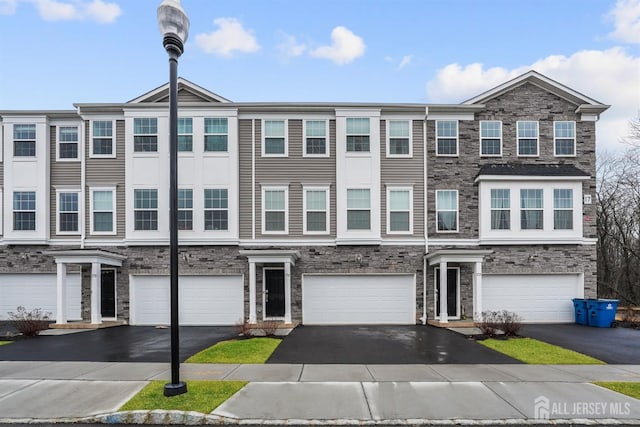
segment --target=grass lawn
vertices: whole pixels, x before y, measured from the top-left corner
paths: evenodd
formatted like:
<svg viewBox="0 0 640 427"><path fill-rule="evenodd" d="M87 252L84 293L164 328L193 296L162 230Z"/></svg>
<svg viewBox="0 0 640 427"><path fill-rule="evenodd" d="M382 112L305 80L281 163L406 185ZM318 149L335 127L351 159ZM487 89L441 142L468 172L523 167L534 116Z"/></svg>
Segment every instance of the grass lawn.
<svg viewBox="0 0 640 427"><path fill-rule="evenodd" d="M163 392L166 381L152 381L137 394L120 408L121 411L162 409L167 410L195 411L207 414L214 410L218 406L242 388L248 382L236 381L187 381L187 393L178 396L170 397L164 397Z"/></svg>
<svg viewBox="0 0 640 427"><path fill-rule="evenodd" d="M640 400L640 382L595 382L594 384L604 387L609 389L626 395Z"/></svg>
<svg viewBox="0 0 640 427"><path fill-rule="evenodd" d="M529 364L605 364L604 362L586 355L543 342L530 338L514 338L506 340L489 339L477 342L487 347Z"/></svg>
<svg viewBox="0 0 640 427"><path fill-rule="evenodd" d="M12 341L0 341L0 346L12 343Z"/></svg>
<svg viewBox="0 0 640 427"><path fill-rule="evenodd" d="M247 339L223 341L190 357L186 362L189 363L234 363L261 364L265 362L281 342L281 339L260 337Z"/></svg>

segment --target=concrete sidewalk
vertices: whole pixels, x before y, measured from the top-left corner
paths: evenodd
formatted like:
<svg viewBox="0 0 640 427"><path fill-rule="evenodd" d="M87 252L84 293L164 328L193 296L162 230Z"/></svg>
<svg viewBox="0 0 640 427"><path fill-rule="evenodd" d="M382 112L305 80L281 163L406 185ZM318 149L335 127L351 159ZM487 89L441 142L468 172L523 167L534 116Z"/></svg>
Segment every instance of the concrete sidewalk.
<svg viewBox="0 0 640 427"><path fill-rule="evenodd" d="M599 423L614 423L618 420L640 424L640 401L591 384L592 381L640 381L640 365L322 365L222 365L182 364L181 378L185 380L244 380L250 383L206 417L199 416L202 422L285 421L289 420L340 423L355 422L424 422L438 420L473 420L478 423L501 420L528 422L546 414L553 420L597 419ZM165 363L39 362L4 362L0 363L0 422L23 420L69 420L160 423L185 422L184 414L148 413L105 415L113 413L151 379L169 379L169 365Z"/></svg>

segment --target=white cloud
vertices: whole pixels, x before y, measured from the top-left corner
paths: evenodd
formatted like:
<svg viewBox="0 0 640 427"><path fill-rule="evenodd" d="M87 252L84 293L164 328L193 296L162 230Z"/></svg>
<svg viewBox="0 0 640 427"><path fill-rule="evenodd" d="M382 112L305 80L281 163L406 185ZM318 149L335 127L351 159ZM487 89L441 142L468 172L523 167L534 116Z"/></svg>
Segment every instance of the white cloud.
<svg viewBox="0 0 640 427"><path fill-rule="evenodd" d="M35 4L41 18L47 21L87 20L91 20L100 23L112 23L120 16L122 12L119 5L115 3L108 3L101 0L93 0L89 2L77 0L72 2L65 2L54 0L36 0Z"/></svg>
<svg viewBox="0 0 640 427"><path fill-rule="evenodd" d="M288 57L296 57L302 55L307 49L306 45L297 41L296 37L285 33L281 31L281 37L283 41L278 45L277 49L283 56Z"/></svg>
<svg viewBox="0 0 640 427"><path fill-rule="evenodd" d="M207 53L211 53L222 56L230 56L236 51L246 53L257 52L260 48L252 31L244 28L241 22L234 18L216 18L213 23L220 28L210 33L203 33L196 35L195 39L197 45Z"/></svg>
<svg viewBox="0 0 640 427"><path fill-rule="evenodd" d="M338 26L333 29L331 33L332 44L328 46L322 46L310 52L311 56L319 58L328 59L339 65L349 63L364 54L366 47L362 38L356 35L346 27Z"/></svg>
<svg viewBox="0 0 640 427"><path fill-rule="evenodd" d="M405 55L401 60L397 68L400 70L404 68L411 63L412 59L413 59L413 55Z"/></svg>
<svg viewBox="0 0 640 427"><path fill-rule="evenodd" d="M569 87L601 102L613 105L610 109L603 113L598 124L598 148L615 148L619 146L619 140L628 133L627 122L637 116L640 103L638 92L640 85L640 57L631 55L621 48L615 47L604 51L592 50L580 51L570 56L555 55L544 58L532 64L512 69L497 67L485 69L482 63L474 63L463 67L458 64L451 64L439 70L434 78L427 83L427 97L432 102L459 102L472 97L521 74L531 69L535 70Z"/></svg>
<svg viewBox="0 0 640 427"><path fill-rule="evenodd" d="M17 6L17 0L0 0L0 15L11 15L15 14Z"/></svg>
<svg viewBox="0 0 640 427"><path fill-rule="evenodd" d="M90 18L98 22L105 23L110 23L115 21L122 13L120 8L118 4L114 3L108 3L101 0L95 0L85 6L85 15Z"/></svg>
<svg viewBox="0 0 640 427"><path fill-rule="evenodd" d="M640 0L618 0L615 6L607 16L614 24L614 30L608 35L612 38L622 41L622 42L640 44Z"/></svg>

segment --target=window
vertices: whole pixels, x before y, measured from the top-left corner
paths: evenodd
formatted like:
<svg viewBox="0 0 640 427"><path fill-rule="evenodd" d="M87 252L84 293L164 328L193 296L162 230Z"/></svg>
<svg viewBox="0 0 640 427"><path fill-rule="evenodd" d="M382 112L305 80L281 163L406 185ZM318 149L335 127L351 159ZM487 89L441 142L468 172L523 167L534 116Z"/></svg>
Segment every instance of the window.
<svg viewBox="0 0 640 427"><path fill-rule="evenodd" d="M314 155L328 155L327 142L327 120L307 120L304 122L305 126L305 133L304 154L308 156Z"/></svg>
<svg viewBox="0 0 640 427"><path fill-rule="evenodd" d="M491 230L510 230L510 189L491 189Z"/></svg>
<svg viewBox="0 0 640 427"><path fill-rule="evenodd" d="M95 156L109 156L113 155L113 121L92 121L93 128L92 153Z"/></svg>
<svg viewBox="0 0 640 427"><path fill-rule="evenodd" d="M177 125L178 129L177 144L177 150L180 152L193 152L193 122L192 118L178 118L178 122Z"/></svg>
<svg viewBox="0 0 640 427"><path fill-rule="evenodd" d="M158 192L154 189L138 189L134 191L134 230L158 230Z"/></svg>
<svg viewBox="0 0 640 427"><path fill-rule="evenodd" d="M228 230L228 189L204 189L204 200L205 230L224 231Z"/></svg>
<svg viewBox="0 0 640 427"><path fill-rule="evenodd" d="M286 124L285 120L263 120L264 128L263 155L280 156L287 156L286 131Z"/></svg>
<svg viewBox="0 0 640 427"><path fill-rule="evenodd" d="M91 228L93 234L112 234L116 232L115 219L115 189L91 189L91 208L92 214L91 218L92 224Z"/></svg>
<svg viewBox="0 0 640 427"><path fill-rule="evenodd" d="M518 156L538 156L538 121L517 121L517 134Z"/></svg>
<svg viewBox="0 0 640 427"><path fill-rule="evenodd" d="M388 233L412 233L412 217L411 213L412 209L412 189L399 189L389 189L387 193L388 201L387 199Z"/></svg>
<svg viewBox="0 0 640 427"><path fill-rule="evenodd" d="M569 121L558 121L554 123L554 136L555 156L575 156L576 152L575 147L575 122Z"/></svg>
<svg viewBox="0 0 640 427"><path fill-rule="evenodd" d="M265 188L263 191L263 233L286 233L288 228L287 213L287 204L288 190L284 188Z"/></svg>
<svg viewBox="0 0 640 427"><path fill-rule="evenodd" d="M437 226L437 232L458 232L458 190L436 190L436 204Z"/></svg>
<svg viewBox="0 0 640 427"><path fill-rule="evenodd" d="M32 231L36 230L36 193L31 191L26 192L13 192L13 229L16 231Z"/></svg>
<svg viewBox="0 0 640 427"><path fill-rule="evenodd" d="M327 234L329 230L328 199L328 188L314 188L305 188L304 197L304 207L305 211L304 215L304 229L306 234Z"/></svg>
<svg viewBox="0 0 640 427"><path fill-rule="evenodd" d="M481 156L500 156L502 147L502 121L480 121L480 136Z"/></svg>
<svg viewBox="0 0 640 427"><path fill-rule="evenodd" d="M370 230L371 226L370 189L347 189L347 230Z"/></svg>
<svg viewBox="0 0 640 427"><path fill-rule="evenodd" d="M387 122L388 126L388 147L387 156L398 156L407 157L411 156L411 140L410 136L411 130L411 126L410 121L402 120L391 120Z"/></svg>
<svg viewBox="0 0 640 427"><path fill-rule="evenodd" d="M458 122L455 120L436 120L436 155L449 156L458 156Z"/></svg>
<svg viewBox="0 0 640 427"><path fill-rule="evenodd" d="M78 126L68 127L64 126L58 128L58 159L78 159Z"/></svg>
<svg viewBox="0 0 640 427"><path fill-rule="evenodd" d="M573 230L573 189L554 189L554 230Z"/></svg>
<svg viewBox="0 0 640 427"><path fill-rule="evenodd" d="M370 118L346 118L346 152L370 152Z"/></svg>
<svg viewBox="0 0 640 427"><path fill-rule="evenodd" d="M178 209L177 214L178 230L193 230L193 189L178 189Z"/></svg>
<svg viewBox="0 0 640 427"><path fill-rule="evenodd" d="M74 191L75 192L58 192L58 233L77 233L79 230L79 206L78 199L79 193Z"/></svg>
<svg viewBox="0 0 640 427"><path fill-rule="evenodd" d="M157 152L157 118L134 118L134 152Z"/></svg>
<svg viewBox="0 0 640 427"><path fill-rule="evenodd" d="M36 124L15 124L13 127L14 151L14 157L36 157Z"/></svg>
<svg viewBox="0 0 640 427"><path fill-rule="evenodd" d="M228 122L227 118L204 118L204 152L228 152Z"/></svg>
<svg viewBox="0 0 640 427"><path fill-rule="evenodd" d="M521 230L543 230L543 189L520 189L521 225Z"/></svg>

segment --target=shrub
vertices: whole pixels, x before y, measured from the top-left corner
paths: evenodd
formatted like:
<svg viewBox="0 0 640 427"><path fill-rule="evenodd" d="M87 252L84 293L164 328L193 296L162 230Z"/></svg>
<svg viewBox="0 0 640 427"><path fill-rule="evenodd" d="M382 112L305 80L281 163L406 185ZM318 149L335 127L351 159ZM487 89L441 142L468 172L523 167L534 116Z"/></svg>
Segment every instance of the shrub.
<svg viewBox="0 0 640 427"><path fill-rule="evenodd" d="M499 314L500 322L498 328L503 331L506 336L517 336L522 326L522 318L516 313L504 310Z"/></svg>
<svg viewBox="0 0 640 427"><path fill-rule="evenodd" d="M52 313L50 312L42 312L41 308L36 308L31 311L27 311L25 307L19 305L16 312L9 312L8 315L10 320L16 329L24 336L35 336L39 335L40 331L47 329L49 324Z"/></svg>
<svg viewBox="0 0 640 427"><path fill-rule="evenodd" d="M234 326L235 330L237 331L239 335L247 337L249 337L253 335L252 330L252 328L248 321L243 319L239 319L237 323Z"/></svg>
<svg viewBox="0 0 640 427"><path fill-rule="evenodd" d="M500 313L493 311L485 311L481 313L481 320L475 323L476 327L478 327L484 336L485 335L491 337L495 336L500 324Z"/></svg>
<svg viewBox="0 0 640 427"><path fill-rule="evenodd" d="M264 321L261 326L261 328L263 331L265 336L270 337L276 336L275 335L275 334L278 328L278 322L274 321Z"/></svg>

